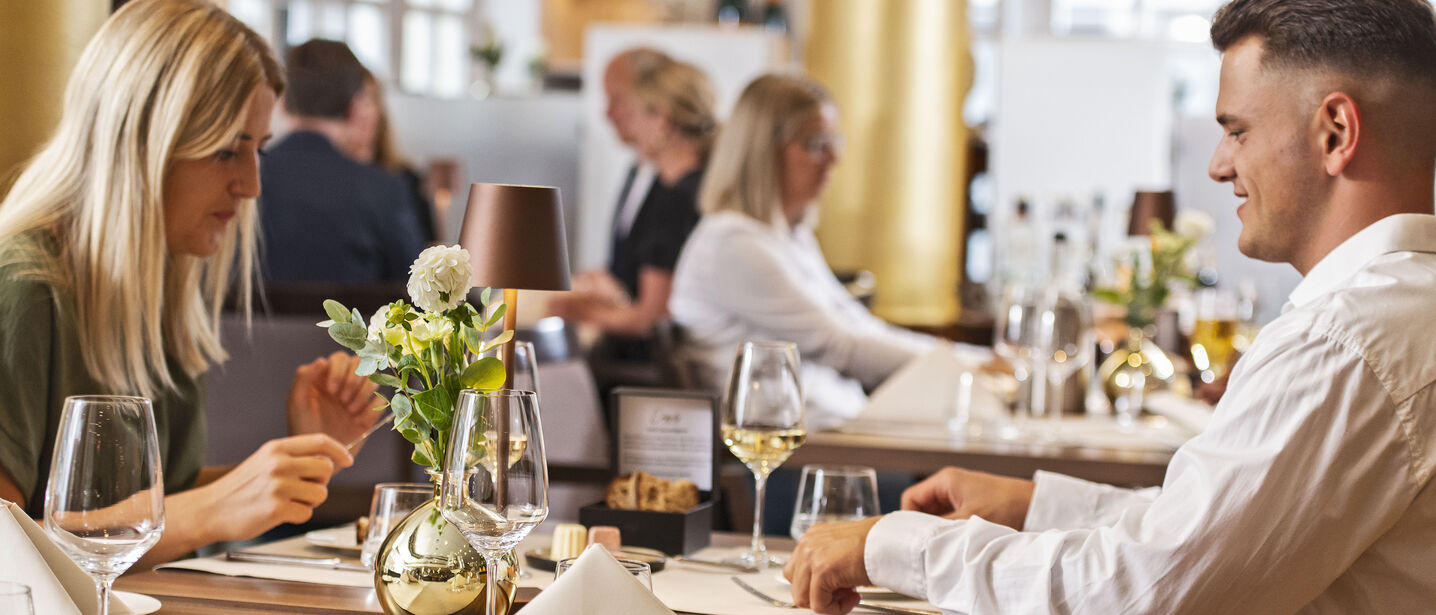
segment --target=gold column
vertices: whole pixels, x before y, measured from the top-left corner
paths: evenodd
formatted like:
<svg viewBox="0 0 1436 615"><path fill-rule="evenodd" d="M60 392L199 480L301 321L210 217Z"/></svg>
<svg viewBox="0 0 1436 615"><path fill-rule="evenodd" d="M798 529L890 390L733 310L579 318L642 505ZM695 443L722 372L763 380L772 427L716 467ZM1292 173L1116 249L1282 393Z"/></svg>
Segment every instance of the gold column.
<svg viewBox="0 0 1436 615"><path fill-rule="evenodd" d="M0 195L7 191L18 169L51 135L59 120L64 86L83 48L109 14L110 0L0 0L0 59L0 84L4 84L4 93L0 97L0 126L4 127L0 144Z"/></svg>
<svg viewBox="0 0 1436 615"><path fill-rule="evenodd" d="M830 264L837 270L870 269L879 281L873 310L886 319L905 324L934 326L956 322L959 309L957 294L962 265L968 131L962 121L962 105L973 76L964 0L813 0L806 62L809 72L833 92L848 146L822 202L818 235Z"/></svg>

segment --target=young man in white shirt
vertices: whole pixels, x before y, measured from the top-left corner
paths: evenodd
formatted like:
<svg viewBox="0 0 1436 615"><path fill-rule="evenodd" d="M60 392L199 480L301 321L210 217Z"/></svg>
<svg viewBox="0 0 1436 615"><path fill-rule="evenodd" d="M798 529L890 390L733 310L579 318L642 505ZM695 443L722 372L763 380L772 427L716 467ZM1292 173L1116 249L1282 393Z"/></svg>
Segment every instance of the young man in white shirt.
<svg viewBox="0 0 1436 615"><path fill-rule="evenodd" d="M1211 38L1223 57L1217 119L1226 132L1210 163L1213 180L1233 183L1242 225L1238 247L1252 258L1289 263L1305 276L1278 318L1265 327L1234 372L1209 429L1176 451L1161 490L1131 491L1041 472L1031 482L947 468L903 494L904 511L859 522L814 527L804 536L786 569L796 603L822 613L846 613L859 601L854 587L874 583L926 598L951 613L1425 613L1436 607L1436 417L1436 338L1427 328L1436 318L1436 217L1432 215L1436 164L1436 19L1427 0L1235 0L1216 13Z"/></svg>

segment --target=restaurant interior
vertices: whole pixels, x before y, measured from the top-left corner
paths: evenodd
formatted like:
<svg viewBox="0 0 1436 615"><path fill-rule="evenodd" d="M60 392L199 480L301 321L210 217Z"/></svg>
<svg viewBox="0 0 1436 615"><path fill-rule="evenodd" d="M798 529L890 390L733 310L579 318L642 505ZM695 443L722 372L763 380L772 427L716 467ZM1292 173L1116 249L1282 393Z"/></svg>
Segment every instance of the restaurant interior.
<svg viewBox="0 0 1436 615"><path fill-rule="evenodd" d="M114 583L132 596L114 612L478 613L490 612L777 613L723 577L754 570L751 593L788 598L780 564L813 521L860 519L899 509L903 491L946 465L1026 479L1043 470L1128 488L1160 487L1175 450L1206 427L1233 365L1302 279L1292 266L1249 259L1237 250L1239 197L1208 174L1223 129L1213 118L1222 58L1208 36L1220 0L211 0L262 37L280 61L311 38L344 42L376 83L380 113L422 209L427 245L464 248L462 303L475 320L452 320L452 360L398 340L433 315L409 274L384 280L269 279L263 263L248 302L233 289L218 324L228 360L210 366L203 387L206 467L239 464L267 442L292 431L286 409L297 367L337 351L357 353L359 372L379 385L375 427L347 445L354 464L335 473L305 523L284 523L253 538L212 543L159 570L137 568ZM656 50L706 76L718 140L708 179L717 173L728 119L755 78L776 72L819 84L836 115L806 151L830 159L831 175L805 215L824 266L856 307L923 344L877 379L835 368L858 393L853 410L831 411L807 370L837 354L821 342L764 325L740 338L722 337L745 313L765 314L763 278L726 293L744 302L719 326L685 302L717 287L685 275L746 265L709 261L691 243L667 262L663 304L638 330L616 335L576 306L616 257L614 242L644 153L616 129L609 63L633 49ZM18 0L1 5L0 195L56 130L67 81L87 42L127 0ZM522 501L537 482L545 508L519 542L441 572L418 544L437 523L469 530L486 522L438 510L481 490L472 474L483 456L500 500ZM541 603L556 566L599 578L599 565L572 561L588 544L609 544L618 559L646 561L637 577L656 597L579 598L583 610ZM459 361L454 388L500 390L435 403L417 362ZM818 511L832 482L868 490L854 511ZM924 599L864 591L865 606L936 614ZM83 613L99 612L87 581L76 584L52 562L59 585ZM271 148L297 129L283 94L273 110ZM706 183L688 197L701 233L711 217ZM844 361L856 366L882 352L858 336ZM379 490L400 482L420 493L399 515L387 510L403 490ZM789 414L750 420L741 408L783 405ZM509 450L470 442L469 435L503 441L510 421L515 431ZM642 339L644 352L614 354L610 340ZM258 208L278 207L266 172ZM36 614L59 598L33 586ZM468 441L469 472L449 466ZM283 253L261 236L260 262ZM316 236L339 232L327 227L291 229ZM441 438L449 449L425 449L425 437ZM428 527L408 511L429 505ZM867 327L865 312L842 327ZM526 387L533 397L502 395Z"/></svg>

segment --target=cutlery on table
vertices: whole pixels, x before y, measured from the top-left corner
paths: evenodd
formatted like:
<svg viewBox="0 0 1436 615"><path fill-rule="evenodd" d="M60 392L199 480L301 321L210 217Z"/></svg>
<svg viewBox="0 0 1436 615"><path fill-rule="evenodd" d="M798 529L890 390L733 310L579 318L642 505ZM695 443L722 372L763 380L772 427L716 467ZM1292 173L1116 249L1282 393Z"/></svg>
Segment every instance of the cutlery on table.
<svg viewBox="0 0 1436 615"><path fill-rule="evenodd" d="M860 601L857 606L875 612L899 615L942 615L938 611L880 605L864 601ZM794 603L769 596L736 576L729 579L752 595L764 601L773 606L781 608L796 608Z"/></svg>
<svg viewBox="0 0 1436 615"><path fill-rule="evenodd" d="M699 559L689 558L682 555L675 555L671 558L677 562L717 568L733 571L748 573L758 572L756 568L733 562L715 561Z"/></svg>
<svg viewBox="0 0 1436 615"><path fill-rule="evenodd" d="M375 432L393 421L394 415L392 411L386 411L384 417L377 421L360 436L346 445L346 450L351 456L355 454L359 446L364 442Z"/></svg>
<svg viewBox="0 0 1436 615"><path fill-rule="evenodd" d="M368 568L361 564L345 561L338 557L316 557L257 553L238 551L230 551L225 554L226 560L254 563L284 565L306 566L338 570L362 572L371 572Z"/></svg>

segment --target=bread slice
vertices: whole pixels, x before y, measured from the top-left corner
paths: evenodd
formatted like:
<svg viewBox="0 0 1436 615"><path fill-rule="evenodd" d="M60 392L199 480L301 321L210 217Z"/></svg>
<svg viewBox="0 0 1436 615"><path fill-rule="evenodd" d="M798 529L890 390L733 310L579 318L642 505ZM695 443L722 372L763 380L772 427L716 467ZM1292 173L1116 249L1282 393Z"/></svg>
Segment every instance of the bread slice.
<svg viewBox="0 0 1436 615"><path fill-rule="evenodd" d="M609 508L633 510L638 508L638 501L637 474L633 475L622 475L610 482L607 492L605 501Z"/></svg>
<svg viewBox="0 0 1436 615"><path fill-rule="evenodd" d="M698 506L699 496L697 487L691 480L679 479L668 483L665 496L666 512L682 513Z"/></svg>
<svg viewBox="0 0 1436 615"><path fill-rule="evenodd" d="M638 509L649 511L658 511L662 512L667 510L667 481L643 472L636 472L636 483L638 495Z"/></svg>

